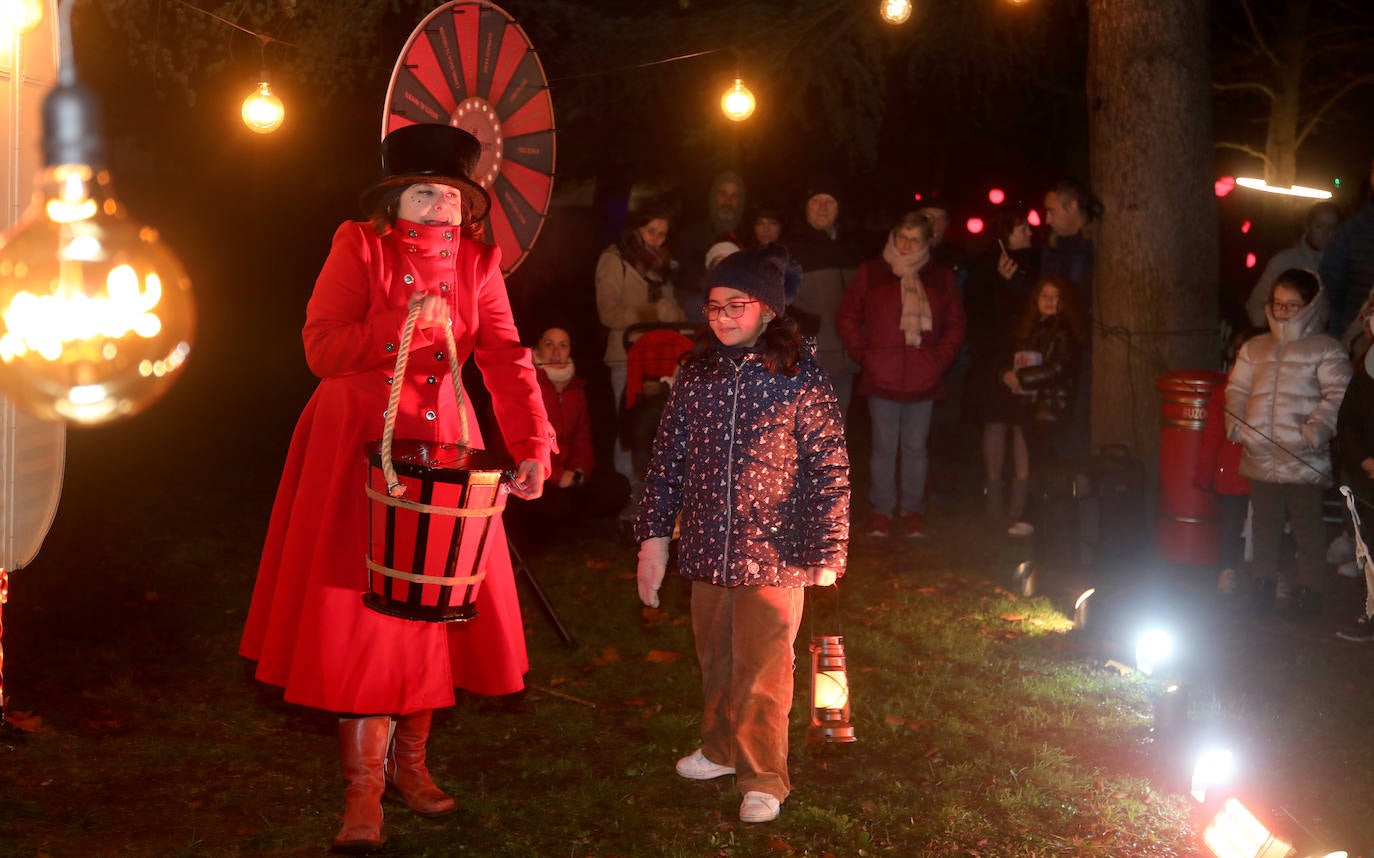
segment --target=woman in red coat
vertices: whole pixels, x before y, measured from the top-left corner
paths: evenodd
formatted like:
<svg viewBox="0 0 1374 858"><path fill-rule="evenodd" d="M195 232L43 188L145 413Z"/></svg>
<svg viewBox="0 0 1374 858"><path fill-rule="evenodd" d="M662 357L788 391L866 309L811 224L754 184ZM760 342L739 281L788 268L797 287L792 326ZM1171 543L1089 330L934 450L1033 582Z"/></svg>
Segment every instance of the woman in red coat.
<svg viewBox="0 0 1374 858"><path fill-rule="evenodd" d="M345 823L332 845L336 851L367 852L381 847L383 790L424 816L453 812L455 803L434 785L424 764L432 709L454 704L454 687L488 695L520 691L528 665L513 575L499 520L477 601L478 617L468 623L427 623L387 616L364 608L360 597L367 590L368 468L362 445L381 436L391 385L403 384L396 422L396 437L453 442L461 436L459 406L450 374L442 325L451 323L460 358L474 355L486 381L507 447L519 463L512 492L527 499L539 496L548 471L553 437L527 350L520 345L494 248L476 241L462 228L481 219L490 205L485 191L468 177L481 151L477 139L454 127L425 124L396 129L382 142L383 179L362 196L371 223L347 222L338 229L309 303L303 335L307 362L321 381L296 426L275 503L240 650L257 663L256 678L284 688L286 701L338 713L346 792ZM422 305L404 378L392 378L406 316L413 305ZM465 396L469 427L478 425ZM474 430L469 444L482 446Z"/></svg>

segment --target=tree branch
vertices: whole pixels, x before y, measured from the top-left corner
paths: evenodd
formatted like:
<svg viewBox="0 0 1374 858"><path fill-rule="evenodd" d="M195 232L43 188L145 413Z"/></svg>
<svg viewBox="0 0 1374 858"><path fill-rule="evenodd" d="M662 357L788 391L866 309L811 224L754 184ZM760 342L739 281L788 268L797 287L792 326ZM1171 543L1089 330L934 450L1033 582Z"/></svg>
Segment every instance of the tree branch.
<svg viewBox="0 0 1374 858"><path fill-rule="evenodd" d="M1317 126L1323 116L1351 91L1361 86L1374 83L1374 72L1353 78L1333 94L1323 103L1306 123L1296 137L1294 146L1295 150L1300 148L1305 139Z"/></svg>
<svg viewBox="0 0 1374 858"><path fill-rule="evenodd" d="M1254 149L1248 145L1224 141L1218 141L1214 143L1214 148L1235 150L1258 159L1267 167L1272 166L1270 159L1264 153Z"/></svg>
<svg viewBox="0 0 1374 858"><path fill-rule="evenodd" d="M1278 99L1277 93L1270 87L1261 83L1249 81L1232 83L1213 83L1213 89L1220 92L1237 91L1250 91L1257 92L1265 96L1272 102Z"/></svg>
<svg viewBox="0 0 1374 858"><path fill-rule="evenodd" d="M1282 67L1281 62L1265 40L1261 30L1248 0L1239 0L1245 14L1256 44L1262 54L1276 67Z"/></svg>

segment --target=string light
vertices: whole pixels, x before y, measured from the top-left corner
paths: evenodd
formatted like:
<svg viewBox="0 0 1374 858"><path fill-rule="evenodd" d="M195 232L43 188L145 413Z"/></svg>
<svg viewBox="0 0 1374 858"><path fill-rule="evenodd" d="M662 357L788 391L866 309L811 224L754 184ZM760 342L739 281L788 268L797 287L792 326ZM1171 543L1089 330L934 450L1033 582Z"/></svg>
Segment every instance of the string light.
<svg viewBox="0 0 1374 858"><path fill-rule="evenodd" d="M886 22L896 25L904 23L909 19L912 13L912 5L910 0L883 0L880 4L880 14Z"/></svg>
<svg viewBox="0 0 1374 858"><path fill-rule="evenodd" d="M244 99L241 109L241 116L244 123L250 130L260 134L270 134L282 126L285 113L283 103L271 90L269 82L265 79L258 84L256 89Z"/></svg>
<svg viewBox="0 0 1374 858"><path fill-rule="evenodd" d="M736 77L734 83L721 97L721 108L726 117L733 121L739 122L749 118L755 110L756 102L754 95L743 83L741 77Z"/></svg>

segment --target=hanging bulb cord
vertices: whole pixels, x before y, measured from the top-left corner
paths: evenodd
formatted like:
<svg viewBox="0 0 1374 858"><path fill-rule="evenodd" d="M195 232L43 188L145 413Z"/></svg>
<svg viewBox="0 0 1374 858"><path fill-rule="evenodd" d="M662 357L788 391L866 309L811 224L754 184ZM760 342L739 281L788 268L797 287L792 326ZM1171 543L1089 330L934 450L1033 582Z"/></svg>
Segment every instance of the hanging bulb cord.
<svg viewBox="0 0 1374 858"><path fill-rule="evenodd" d="M73 48L71 25L71 15L75 0L60 0L58 11L59 45L59 84L63 86L74 86L77 82Z"/></svg>

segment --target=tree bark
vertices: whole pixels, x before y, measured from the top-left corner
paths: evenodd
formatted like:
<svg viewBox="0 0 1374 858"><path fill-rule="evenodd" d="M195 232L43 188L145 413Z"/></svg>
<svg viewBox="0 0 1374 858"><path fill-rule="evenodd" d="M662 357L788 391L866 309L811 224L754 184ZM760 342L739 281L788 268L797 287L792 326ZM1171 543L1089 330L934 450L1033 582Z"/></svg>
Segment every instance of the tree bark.
<svg viewBox="0 0 1374 858"><path fill-rule="evenodd" d="M1167 370L1216 368L1218 361L1218 237L1212 171L1212 136L1206 0L1088 0L1090 34L1087 87L1093 184L1104 204L1104 218L1096 239L1092 422L1094 446L1126 443L1149 467L1155 468L1159 439L1159 401L1154 382Z"/></svg>
<svg viewBox="0 0 1374 858"><path fill-rule="evenodd" d="M1271 185L1287 188L1296 183L1299 121L1302 91L1302 73L1305 60L1306 33L1309 5L1305 2L1289 2L1285 8L1284 26L1275 38L1275 53L1279 61L1273 78L1276 97L1272 104L1267 127L1265 152L1268 159L1264 172L1264 179Z"/></svg>

